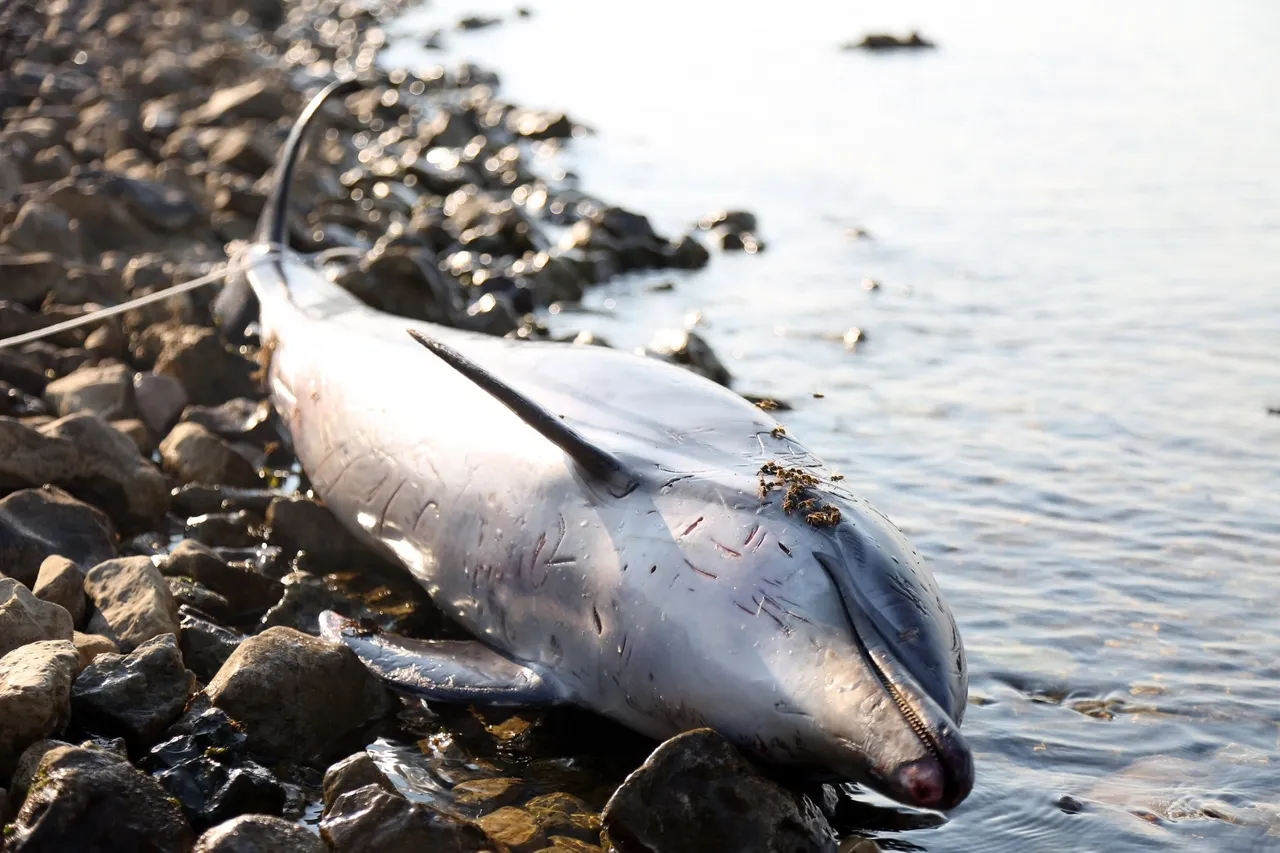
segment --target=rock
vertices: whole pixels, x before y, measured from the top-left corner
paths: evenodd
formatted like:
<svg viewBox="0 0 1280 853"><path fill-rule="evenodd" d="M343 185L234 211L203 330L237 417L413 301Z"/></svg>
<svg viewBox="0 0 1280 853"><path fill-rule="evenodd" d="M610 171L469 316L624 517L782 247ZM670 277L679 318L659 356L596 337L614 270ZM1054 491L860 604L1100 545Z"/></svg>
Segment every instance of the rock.
<svg viewBox="0 0 1280 853"><path fill-rule="evenodd" d="M523 804L523 808L534 817L541 829L549 836L575 836L581 839L594 841L598 840L601 826L600 816L582 800L567 793L559 792L534 797Z"/></svg>
<svg viewBox="0 0 1280 853"><path fill-rule="evenodd" d="M184 540L175 546L163 570L166 575L189 577L224 597L230 609L230 622L255 622L270 608L278 603L285 592L280 582L249 570L228 564L206 546L191 540Z"/></svg>
<svg viewBox="0 0 1280 853"><path fill-rule="evenodd" d="M79 501L59 489L46 487L15 492L0 500L0 570L30 587L35 584L40 566L49 555L62 554L83 569L115 555L115 533L110 522L102 512Z"/></svg>
<svg viewBox="0 0 1280 853"><path fill-rule="evenodd" d="M179 608L182 612L180 645L185 665L204 683L211 681L240 643L243 637L193 613L187 608Z"/></svg>
<svg viewBox="0 0 1280 853"><path fill-rule="evenodd" d="M734 747L710 729L701 729L678 735L659 746L643 765L631 774L607 803L602 818L609 840L620 853L648 853L655 850L683 849L732 853L771 853L809 851L832 853L838 848L833 833L820 811L809 801L797 797L761 775Z"/></svg>
<svg viewBox="0 0 1280 853"><path fill-rule="evenodd" d="M221 134L210 150L209 161L212 165L225 166L250 175L255 178L261 177L274 163L270 152L265 150L257 144L252 133L243 128L231 128Z"/></svg>
<svg viewBox="0 0 1280 853"><path fill-rule="evenodd" d="M135 405L139 415L154 436L166 435L177 422L188 402L186 390L179 381L171 376L158 375L151 372L143 372L136 375L133 380Z"/></svg>
<svg viewBox="0 0 1280 853"><path fill-rule="evenodd" d="M258 627L260 631L272 627L283 626L314 635L319 635L319 614L326 610L347 611L350 605L348 598L341 592L330 588L321 578L307 572L298 571L287 574L281 580L283 595L278 603L267 611L262 617Z"/></svg>
<svg viewBox="0 0 1280 853"><path fill-rule="evenodd" d="M7 298L34 308L38 307L67 273L54 254L46 252L36 252L23 254L0 253L0 280L5 282L4 294Z"/></svg>
<svg viewBox="0 0 1280 853"><path fill-rule="evenodd" d="M98 610L89 621L90 630L115 640L125 653L131 652L146 641L164 634L178 635L179 631L177 606L165 580L149 557L126 557L103 562L87 572L85 588Z"/></svg>
<svg viewBox="0 0 1280 853"><path fill-rule="evenodd" d="M82 633L77 631L73 635L73 642L80 657L81 667L87 666L101 654L119 654L119 648L115 642L103 635Z"/></svg>
<svg viewBox="0 0 1280 853"><path fill-rule="evenodd" d="M75 625L82 625L86 611L86 597L84 589L84 574L76 565L66 558L59 555L54 555L45 559L41 564L35 584L32 590L35 596L44 601L59 605L69 613Z"/></svg>
<svg viewBox="0 0 1280 853"><path fill-rule="evenodd" d="M240 548L249 547L258 542L260 537L255 534L255 520L247 511L242 510L234 512L219 512L199 515L188 518L185 533L189 540L209 546Z"/></svg>
<svg viewBox="0 0 1280 853"><path fill-rule="evenodd" d="M198 840L194 853L326 853L324 846L315 834L296 824L272 816L255 814L242 816L221 824L205 832Z"/></svg>
<svg viewBox="0 0 1280 853"><path fill-rule="evenodd" d="M732 377L706 341L696 333L688 330L668 330L658 332L646 349L646 353L686 367L703 376L722 385L728 385Z"/></svg>
<svg viewBox="0 0 1280 853"><path fill-rule="evenodd" d="M72 709L78 725L98 734L123 737L133 751L150 747L179 716L195 688L195 676L185 669L174 635L163 634L140 645L129 655L101 654L77 676L72 687Z"/></svg>
<svg viewBox="0 0 1280 853"><path fill-rule="evenodd" d="M266 521L268 530L267 541L290 552L305 552L308 558L324 565L334 565L350 559L353 555L368 554L367 549L348 532L326 507L310 499L293 496L274 499L267 510Z"/></svg>
<svg viewBox="0 0 1280 853"><path fill-rule="evenodd" d="M259 480L257 470L224 441L196 423L179 423L161 443L159 449L165 469L184 482L221 483L246 487L256 484Z"/></svg>
<svg viewBox="0 0 1280 853"><path fill-rule="evenodd" d="M574 125L562 112L553 111L522 109L512 109L507 115L506 124L510 131L524 138L538 140L573 137Z"/></svg>
<svg viewBox="0 0 1280 853"><path fill-rule="evenodd" d="M162 349L156 359L153 370L156 374L171 377L182 384L191 402L198 405L217 405L230 398L257 396L257 386L252 378L257 366L251 361L227 349L212 329L195 326L180 326L168 331L164 336Z"/></svg>
<svg viewBox="0 0 1280 853"><path fill-rule="evenodd" d="M20 389L0 379L0 416L11 418L22 418L46 415L47 409L43 401L24 392Z"/></svg>
<svg viewBox="0 0 1280 853"><path fill-rule="evenodd" d="M493 840L506 845L515 853L532 853L547 847L547 839L532 816L522 809L511 807L503 807L478 819L477 823Z"/></svg>
<svg viewBox="0 0 1280 853"><path fill-rule="evenodd" d="M9 780L20 755L32 744L61 730L69 720L71 683L80 662L74 646L64 640L31 643L0 656L0 779Z"/></svg>
<svg viewBox="0 0 1280 853"><path fill-rule="evenodd" d="M279 90L265 79L254 79L240 85L217 90L198 108L182 116L182 124L215 124L237 119L259 119L276 120L285 113L285 104Z"/></svg>
<svg viewBox="0 0 1280 853"><path fill-rule="evenodd" d="M125 524L153 520L164 515L169 505L168 489L161 473L141 456L136 443L109 424L89 412L67 416L39 428L39 433L50 440L68 442L75 450L74 456L65 469L46 481L61 482L84 497L104 505L118 521Z"/></svg>
<svg viewBox="0 0 1280 853"><path fill-rule="evenodd" d="M13 823L6 831L4 853L33 853L37 851L76 851L80 853L189 853L194 843L194 836L177 804L167 797L158 783L112 752L76 747L57 747L44 754L27 797Z"/></svg>
<svg viewBox="0 0 1280 853"><path fill-rule="evenodd" d="M487 28L501 23L501 18L495 16L477 15L470 15L462 18L457 22L457 29L465 31Z"/></svg>
<svg viewBox="0 0 1280 853"><path fill-rule="evenodd" d="M214 407L190 406L182 414L182 420L199 424L214 433L229 440L267 441L276 436L271 424L272 410L268 401L257 401L238 397Z"/></svg>
<svg viewBox="0 0 1280 853"><path fill-rule="evenodd" d="M152 451L152 446L150 434L145 424L140 419L125 419L110 422L110 426L122 435L129 439L137 450L140 456L149 456Z"/></svg>
<svg viewBox="0 0 1280 853"><path fill-rule="evenodd" d="M708 231L721 227L734 232L754 232L758 226L757 217L751 212L740 210L720 210L703 217L698 223L699 228Z"/></svg>
<svg viewBox="0 0 1280 853"><path fill-rule="evenodd" d="M70 614L61 606L38 599L23 585L13 578L0 578L0 656L29 643L50 640L71 640L74 630Z"/></svg>
<svg viewBox="0 0 1280 853"><path fill-rule="evenodd" d="M429 850L441 853L464 853L493 849L493 844L481 829L474 825L434 811L426 806L414 804L373 784L339 796L321 823L321 836L336 853L361 853L374 849L382 853L418 853Z"/></svg>
<svg viewBox="0 0 1280 853"><path fill-rule="evenodd" d="M765 248L764 242L750 232L737 232L721 229L717 229L714 233L720 240L721 248L726 251L743 251L749 254L757 254Z"/></svg>
<svg viewBox="0 0 1280 853"><path fill-rule="evenodd" d="M371 758L367 752L362 750L331 766L325 772L322 785L324 809L326 813L341 795L369 785L378 786L393 794L397 793L393 784Z"/></svg>
<svg viewBox="0 0 1280 853"><path fill-rule="evenodd" d="M476 806L488 810L512 804L519 799L524 790L524 784L521 779L502 777L460 782L451 789L455 801L462 805Z"/></svg>
<svg viewBox="0 0 1280 853"><path fill-rule="evenodd" d="M192 609L209 618L222 622L231 621L231 608L225 597L186 577L167 577L168 585L181 613L184 607Z"/></svg>
<svg viewBox="0 0 1280 853"><path fill-rule="evenodd" d="M281 497L280 492L264 489L247 489L215 484L190 483L183 486L173 492L173 509L181 518L225 511L245 510L263 516L273 500Z"/></svg>
<svg viewBox="0 0 1280 853"><path fill-rule="evenodd" d="M42 253L47 252L64 259L77 260L82 257L82 249L79 237L79 224L70 218L63 210L43 199L33 198L22 205L13 221L0 232L0 243L20 252Z"/></svg>
<svg viewBox="0 0 1280 853"><path fill-rule="evenodd" d="M62 378L49 383L45 391L45 400L60 417L87 410L107 421L133 417L135 413L133 394L132 371L122 363L100 366L86 366Z"/></svg>
<svg viewBox="0 0 1280 853"><path fill-rule="evenodd" d="M710 261L710 254L700 241L690 235L685 235L678 240L674 240L668 244L664 251L667 265L673 268L690 270L703 268Z"/></svg>
<svg viewBox="0 0 1280 853"><path fill-rule="evenodd" d="M841 46L843 50L853 50L888 51L903 49L931 49L937 47L934 43L922 37L918 31L913 31L906 37L900 37L890 34L868 34L859 42L849 42Z"/></svg>
<svg viewBox="0 0 1280 853"><path fill-rule="evenodd" d="M384 716L392 706L386 690L364 667L350 649L283 627L274 627L242 642L205 690L212 703L246 725L251 749L264 756L322 766L345 750L365 725Z"/></svg>

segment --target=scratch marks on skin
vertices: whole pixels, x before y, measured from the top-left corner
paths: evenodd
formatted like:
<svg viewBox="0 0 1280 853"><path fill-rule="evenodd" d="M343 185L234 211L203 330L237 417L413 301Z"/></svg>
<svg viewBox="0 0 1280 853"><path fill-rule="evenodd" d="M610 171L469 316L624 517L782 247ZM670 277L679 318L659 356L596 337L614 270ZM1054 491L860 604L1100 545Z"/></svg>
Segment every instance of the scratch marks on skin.
<svg viewBox="0 0 1280 853"><path fill-rule="evenodd" d="M704 517L700 516L698 518L687 526L679 538L687 537L689 534L693 532L704 519Z"/></svg>
<svg viewBox="0 0 1280 853"><path fill-rule="evenodd" d="M718 575L699 568L686 558L684 561L694 572L704 577L712 579L717 579Z"/></svg>
<svg viewBox="0 0 1280 853"><path fill-rule="evenodd" d="M561 513L557 518L557 532L553 533L556 538L545 561L539 563L539 559L547 543L547 536L543 533L536 544L530 570L530 576L533 588L539 589L546 584L552 567L572 564L577 559L571 555L559 555L558 552L567 534L567 522Z"/></svg>
<svg viewBox="0 0 1280 853"><path fill-rule="evenodd" d="M755 524L749 532L747 537L743 545L753 551L757 549L763 542L767 535L763 533L761 525Z"/></svg>
<svg viewBox="0 0 1280 853"><path fill-rule="evenodd" d="M391 506L395 499L401 492L408 481L402 477L397 485L391 492L377 518L377 522L375 535L381 538L385 525L387 516Z"/></svg>
<svg viewBox="0 0 1280 853"><path fill-rule="evenodd" d="M670 479L660 488L660 492L665 492L676 483L684 480L693 478L695 474L681 474Z"/></svg>
<svg viewBox="0 0 1280 853"><path fill-rule="evenodd" d="M739 558L743 555L739 552L726 546L715 540L712 540L713 543L720 551L728 556L735 558Z"/></svg>

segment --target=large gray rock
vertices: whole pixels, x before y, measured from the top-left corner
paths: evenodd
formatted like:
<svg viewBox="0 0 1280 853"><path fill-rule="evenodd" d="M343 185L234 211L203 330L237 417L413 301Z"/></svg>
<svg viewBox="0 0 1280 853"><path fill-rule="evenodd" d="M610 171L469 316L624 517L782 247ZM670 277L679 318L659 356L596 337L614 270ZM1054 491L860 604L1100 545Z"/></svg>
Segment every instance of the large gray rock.
<svg viewBox="0 0 1280 853"><path fill-rule="evenodd" d="M294 761L323 767L333 758L346 752L367 724L384 716L392 706L389 694L347 647L282 627L274 627L241 643L205 690L212 703L246 726L251 750L268 758Z"/></svg>
<svg viewBox="0 0 1280 853"><path fill-rule="evenodd" d="M59 417L79 412L87 411L107 421L134 417L136 413L134 403L132 371L122 363L99 366L86 366L62 378L49 383L45 391L45 400Z"/></svg>
<svg viewBox="0 0 1280 853"><path fill-rule="evenodd" d="M0 571L30 587L35 584L40 566L47 557L60 553L84 569L116 555L115 532L107 516L99 510L75 499L62 490L52 487L20 490L0 499ZM5 447L0 440L0 468L3 464ZM7 421L0 419L0 434Z"/></svg>
<svg viewBox="0 0 1280 853"><path fill-rule="evenodd" d="M366 751L362 750L329 767L324 774L322 785L324 811L329 811L340 796L368 785L376 785L391 793L396 793L395 787Z"/></svg>
<svg viewBox="0 0 1280 853"><path fill-rule="evenodd" d="M64 640L31 643L0 657L0 779L9 780L19 756L32 744L61 730L69 721L72 680L80 664L74 645Z"/></svg>
<svg viewBox="0 0 1280 853"><path fill-rule="evenodd" d="M441 853L472 853L476 851L494 849L494 844L478 826L438 812L426 806L411 803L399 795L390 793L378 785L369 785L339 796L321 823L321 834L335 853L362 853L374 850L384 853L418 853L429 850Z"/></svg>
<svg viewBox="0 0 1280 853"><path fill-rule="evenodd" d="M47 602L59 605L67 610L76 626L82 625L86 612L86 595L84 589L84 573L71 561L60 555L54 555L45 559L41 565L32 591L37 598Z"/></svg>
<svg viewBox="0 0 1280 853"><path fill-rule="evenodd" d="M714 853L835 853L837 845L831 828L817 807L764 777L734 747L710 729L701 729L678 735L659 746L643 765L631 774L606 805L602 818L609 840L620 853L648 853L671 850L695 850Z"/></svg>
<svg viewBox="0 0 1280 853"><path fill-rule="evenodd" d="M185 665L204 683L211 681L242 641L243 637L192 612L188 608L182 607L180 647Z"/></svg>
<svg viewBox="0 0 1280 853"><path fill-rule="evenodd" d="M197 842L194 853L326 853L325 847L315 834L298 825L273 816L256 814L238 817L206 831Z"/></svg>
<svg viewBox="0 0 1280 853"><path fill-rule="evenodd" d="M101 634L115 641L125 653L130 652L146 641L163 634L177 635L180 629L177 605L164 578L148 556L109 560L96 566L87 573L85 587L97 610L88 623L89 632Z"/></svg>
<svg viewBox="0 0 1280 853"><path fill-rule="evenodd" d="M196 423L184 422L177 425L161 443L159 448L165 469L183 482L220 483L246 487L256 484L259 479L255 468L225 441Z"/></svg>
<svg viewBox="0 0 1280 853"><path fill-rule="evenodd" d="M23 585L12 578L0 578L0 657L28 643L50 640L72 640L74 626L70 614L61 606L38 599Z"/></svg>
<svg viewBox="0 0 1280 853"><path fill-rule="evenodd" d="M183 385L191 402L197 405L217 405L230 398L257 396L257 387L252 377L256 370L254 362L228 350L213 330L197 326L178 326L164 331L163 345L154 365L154 373L172 377Z"/></svg>
<svg viewBox="0 0 1280 853"><path fill-rule="evenodd" d="M76 747L56 747L43 755L19 814L6 830L4 853L55 853L60 850L81 853L190 853L195 838L180 808L151 777L137 771L124 758L112 752Z"/></svg>
<svg viewBox="0 0 1280 853"><path fill-rule="evenodd" d="M167 575L188 577L222 596L227 601L231 622L255 622L270 608L279 602L285 591L279 581L240 567L231 565L217 556L209 547L192 540L183 540L175 546L162 571Z"/></svg>
<svg viewBox="0 0 1280 853"><path fill-rule="evenodd" d="M140 750L151 746L178 717L195 689L195 676L186 670L174 636L163 634L140 645L129 655L101 654L77 676L72 687L72 709L78 725L96 734L124 738L132 750Z"/></svg>
<svg viewBox="0 0 1280 853"><path fill-rule="evenodd" d="M139 416L153 435L165 435L178 420L188 403L187 391L177 379L148 372L136 374L133 381L135 403Z"/></svg>

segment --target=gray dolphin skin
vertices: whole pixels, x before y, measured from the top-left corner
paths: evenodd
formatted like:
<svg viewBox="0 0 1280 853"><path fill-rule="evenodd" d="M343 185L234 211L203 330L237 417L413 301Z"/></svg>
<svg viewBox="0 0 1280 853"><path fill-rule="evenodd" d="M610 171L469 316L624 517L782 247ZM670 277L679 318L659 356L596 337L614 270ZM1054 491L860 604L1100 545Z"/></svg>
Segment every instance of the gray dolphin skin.
<svg viewBox="0 0 1280 853"><path fill-rule="evenodd" d="M348 83L331 85L308 106L291 132L256 241L232 260L244 266L243 280L223 293L218 309L228 329L243 320L250 287L269 364L270 394L315 491L342 522L369 544L406 566L442 610L470 631L477 642L417 640L368 632L330 612L321 619L325 636L343 641L395 689L434 701L498 704L573 703L658 739L707 725L761 760L797 768L814 779L858 782L908 805L948 810L963 801L973 786L972 754L958 729L967 701L966 659L955 622L924 562L898 530L759 408L710 381L667 363L598 347L502 339L392 316L368 308L285 247L289 184L308 122L329 93L350 91Z"/></svg>

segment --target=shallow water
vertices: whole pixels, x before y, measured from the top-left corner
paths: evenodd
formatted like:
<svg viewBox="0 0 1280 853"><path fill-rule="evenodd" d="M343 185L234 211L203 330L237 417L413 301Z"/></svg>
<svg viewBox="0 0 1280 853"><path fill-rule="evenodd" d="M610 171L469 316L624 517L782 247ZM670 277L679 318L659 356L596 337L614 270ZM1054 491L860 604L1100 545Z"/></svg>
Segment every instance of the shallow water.
<svg viewBox="0 0 1280 853"><path fill-rule="evenodd" d="M589 328L617 344L634 346L700 310L702 329L737 377L736 387L792 402L781 420L901 526L929 560L960 623L970 658L972 703L963 727L978 756L975 793L939 827L873 834L886 850L1280 850L1280 418L1266 412L1280 403L1280 16L1270 0L1044 4L923 2L839 4L653 0L641 5L539 0L530 19L511 18L512 3L444 1L412 12L395 28L388 63L412 65L471 58L504 74L503 93L522 104L564 107L599 133L574 143L566 158L592 193L648 214L671 234L721 204L757 211L768 250L757 256L722 256L661 294L648 291L654 279L623 281L590 295L601 314L559 314L557 328ZM915 27L941 44L939 51L887 56L837 50L867 31ZM447 35L444 55L415 46L422 32L476 10L508 15L502 27ZM838 336L857 325L867 337L849 353Z"/></svg>

